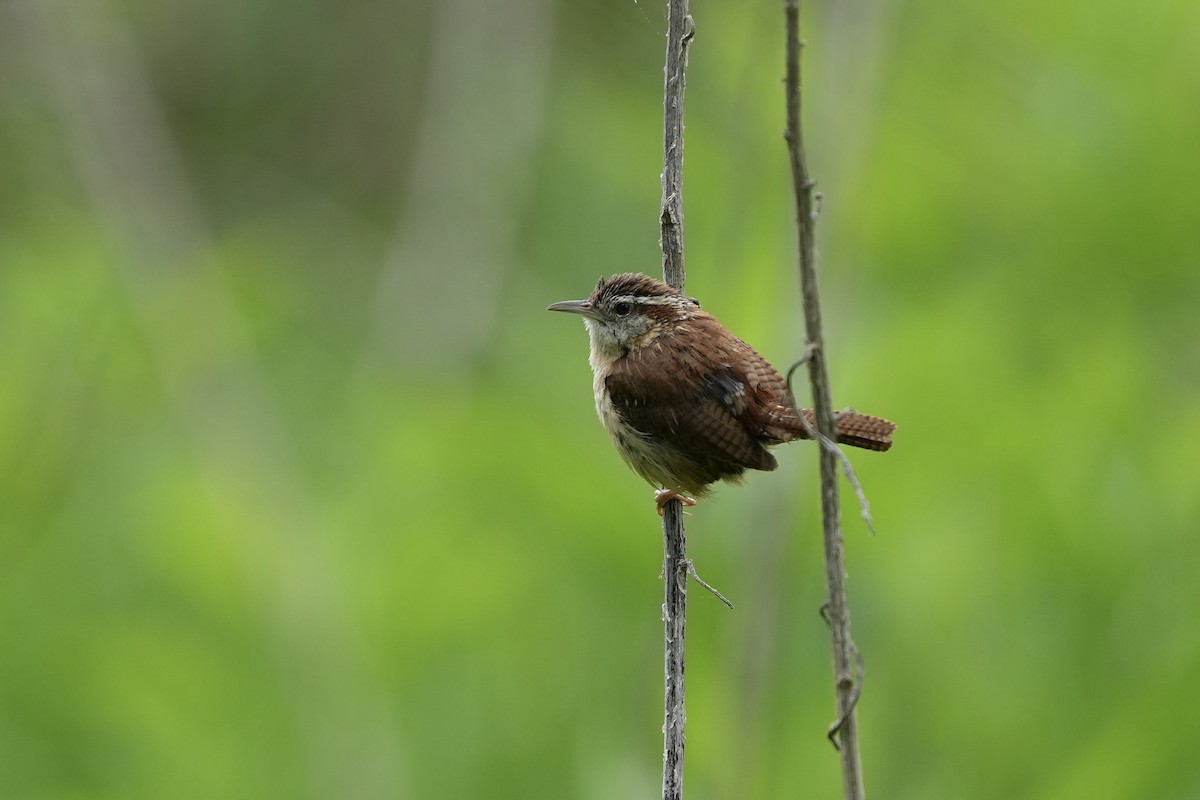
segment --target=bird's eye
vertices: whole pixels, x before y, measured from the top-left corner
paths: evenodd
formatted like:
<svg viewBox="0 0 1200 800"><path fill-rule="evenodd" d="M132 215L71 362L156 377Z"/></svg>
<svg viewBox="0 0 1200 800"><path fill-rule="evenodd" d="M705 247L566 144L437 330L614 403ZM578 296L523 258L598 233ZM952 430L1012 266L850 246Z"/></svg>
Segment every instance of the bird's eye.
<svg viewBox="0 0 1200 800"><path fill-rule="evenodd" d="M632 305L628 302L621 302L614 305L613 310L616 315L623 317L628 316L632 310Z"/></svg>

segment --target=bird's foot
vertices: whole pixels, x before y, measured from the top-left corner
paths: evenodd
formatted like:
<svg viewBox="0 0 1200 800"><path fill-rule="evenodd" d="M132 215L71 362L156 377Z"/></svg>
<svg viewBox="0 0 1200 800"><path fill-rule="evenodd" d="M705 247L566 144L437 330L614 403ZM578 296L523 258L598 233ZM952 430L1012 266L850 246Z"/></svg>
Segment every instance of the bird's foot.
<svg viewBox="0 0 1200 800"><path fill-rule="evenodd" d="M689 507L696 505L696 500L681 493L676 490L663 488L655 491L655 499L658 516L662 517L664 505L671 500L679 500L684 506Z"/></svg>

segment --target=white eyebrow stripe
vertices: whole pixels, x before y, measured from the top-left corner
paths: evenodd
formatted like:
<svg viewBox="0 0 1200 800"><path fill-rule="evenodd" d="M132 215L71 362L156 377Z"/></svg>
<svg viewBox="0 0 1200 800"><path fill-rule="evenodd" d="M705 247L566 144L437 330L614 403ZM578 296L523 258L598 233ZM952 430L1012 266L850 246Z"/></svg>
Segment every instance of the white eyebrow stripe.
<svg viewBox="0 0 1200 800"><path fill-rule="evenodd" d="M683 299L675 296L651 296L629 295L614 297L610 302L616 303L621 302L628 302L632 304L653 305L670 305L677 304Z"/></svg>

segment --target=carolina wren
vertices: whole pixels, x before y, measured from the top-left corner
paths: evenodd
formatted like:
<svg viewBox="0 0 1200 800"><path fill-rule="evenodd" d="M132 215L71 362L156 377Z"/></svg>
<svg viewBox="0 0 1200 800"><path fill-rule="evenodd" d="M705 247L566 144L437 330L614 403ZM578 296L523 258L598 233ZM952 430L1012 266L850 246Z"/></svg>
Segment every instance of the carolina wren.
<svg viewBox="0 0 1200 800"><path fill-rule="evenodd" d="M654 486L659 514L667 501L676 498L690 506L718 480L740 483L745 469L774 470L778 463L767 447L809 436L799 415L814 421L811 409L798 409L785 380L769 362L699 307L699 302L644 274L628 273L600 280L589 299L553 303L548 310L581 314L590 337L590 355L597 412L616 449L631 468ZM895 425L888 420L847 411L837 417L838 442L875 451L889 450Z"/></svg>

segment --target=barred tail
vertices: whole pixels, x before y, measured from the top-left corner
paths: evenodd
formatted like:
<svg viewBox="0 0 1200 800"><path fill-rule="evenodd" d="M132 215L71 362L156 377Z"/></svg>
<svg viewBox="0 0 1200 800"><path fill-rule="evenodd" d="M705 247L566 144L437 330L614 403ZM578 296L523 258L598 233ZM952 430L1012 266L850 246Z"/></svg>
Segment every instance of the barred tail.
<svg viewBox="0 0 1200 800"><path fill-rule="evenodd" d="M894 423L885 419L848 410L836 415L837 437L840 444L881 452L889 450L892 445L892 435L896 427ZM815 412L811 409L799 409L809 423L815 426ZM800 438L810 438L806 432L802 432Z"/></svg>

